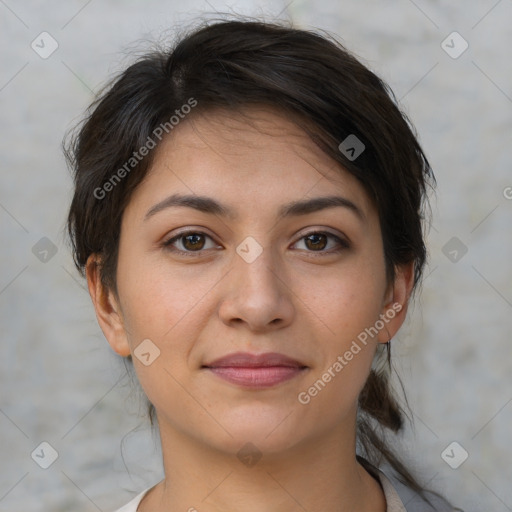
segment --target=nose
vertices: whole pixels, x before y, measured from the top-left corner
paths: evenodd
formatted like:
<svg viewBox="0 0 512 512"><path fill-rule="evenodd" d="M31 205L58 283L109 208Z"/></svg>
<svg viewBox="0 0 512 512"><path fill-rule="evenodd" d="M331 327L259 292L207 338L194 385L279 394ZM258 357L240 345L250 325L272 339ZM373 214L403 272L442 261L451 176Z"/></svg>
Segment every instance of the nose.
<svg viewBox="0 0 512 512"><path fill-rule="evenodd" d="M219 309L219 316L226 325L233 327L239 324L254 332L266 332L283 328L292 322L295 312L292 300L293 294L284 269L277 256L269 249L264 249L260 255L253 261L249 263L237 254L234 257L232 270L227 275L224 281L223 297Z"/></svg>

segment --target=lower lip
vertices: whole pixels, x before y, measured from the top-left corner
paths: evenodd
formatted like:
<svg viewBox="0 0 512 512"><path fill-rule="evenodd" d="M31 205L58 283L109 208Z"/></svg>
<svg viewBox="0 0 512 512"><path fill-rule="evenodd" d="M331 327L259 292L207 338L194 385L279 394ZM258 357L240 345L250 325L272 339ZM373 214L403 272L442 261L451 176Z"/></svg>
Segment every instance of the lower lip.
<svg viewBox="0 0 512 512"><path fill-rule="evenodd" d="M306 368L278 366L270 367L213 367L208 369L221 378L231 383L253 388L264 388L273 386L291 379L303 372Z"/></svg>

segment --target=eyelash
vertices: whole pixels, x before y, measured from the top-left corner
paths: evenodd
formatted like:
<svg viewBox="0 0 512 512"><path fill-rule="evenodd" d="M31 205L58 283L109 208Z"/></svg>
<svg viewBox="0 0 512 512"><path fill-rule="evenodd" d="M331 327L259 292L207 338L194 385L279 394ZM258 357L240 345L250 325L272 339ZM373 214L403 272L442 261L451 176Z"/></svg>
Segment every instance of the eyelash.
<svg viewBox="0 0 512 512"><path fill-rule="evenodd" d="M162 245L165 249L175 253L189 257L198 257L199 255L209 249L202 249L195 251L186 251L172 247L172 244L177 241L184 238L189 235L201 235L213 240L211 236L201 231L193 230L189 230L180 233L162 243ZM325 250L317 251L307 250L316 256L320 256L338 253L350 248L349 242L329 232L321 231L312 231L303 235L298 241L301 241L312 235L324 235L335 240L340 247L338 249L326 251Z"/></svg>

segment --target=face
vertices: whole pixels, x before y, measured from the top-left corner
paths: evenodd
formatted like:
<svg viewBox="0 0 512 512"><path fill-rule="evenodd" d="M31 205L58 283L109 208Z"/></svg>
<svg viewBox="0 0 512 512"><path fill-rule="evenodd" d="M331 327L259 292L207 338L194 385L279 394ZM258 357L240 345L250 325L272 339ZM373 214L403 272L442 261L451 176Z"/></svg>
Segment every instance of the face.
<svg viewBox="0 0 512 512"><path fill-rule="evenodd" d="M183 437L234 454L248 441L268 454L334 435L354 436L357 399L369 373L376 346L394 335L403 320L409 280L398 272L396 282L387 284L381 234L377 212L359 182L323 153L296 124L266 109L246 110L252 121L224 112L216 112L182 122L160 146L148 175L135 191L122 219L117 276L118 295L108 294L102 307L93 271L87 276L102 329L115 351L124 356L131 354L140 383L156 410L162 435Z"/></svg>

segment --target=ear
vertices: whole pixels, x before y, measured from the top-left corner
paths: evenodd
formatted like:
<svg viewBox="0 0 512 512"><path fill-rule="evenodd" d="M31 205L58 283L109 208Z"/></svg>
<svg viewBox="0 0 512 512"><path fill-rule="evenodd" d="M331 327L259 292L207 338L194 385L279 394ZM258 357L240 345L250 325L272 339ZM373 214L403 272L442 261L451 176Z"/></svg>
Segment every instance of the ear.
<svg viewBox="0 0 512 512"><path fill-rule="evenodd" d="M414 282L414 262L397 266L395 270L395 279L388 287L380 317L384 323L385 327L379 330L378 339L379 343L386 343L396 334L405 321L408 305Z"/></svg>
<svg viewBox="0 0 512 512"><path fill-rule="evenodd" d="M86 265L86 273L88 288L95 310L98 322L107 340L114 351L120 355L125 357L130 355L130 347L127 338L123 320L118 302L113 292L105 287L101 281L99 260L101 259L96 254L92 254L88 259Z"/></svg>

